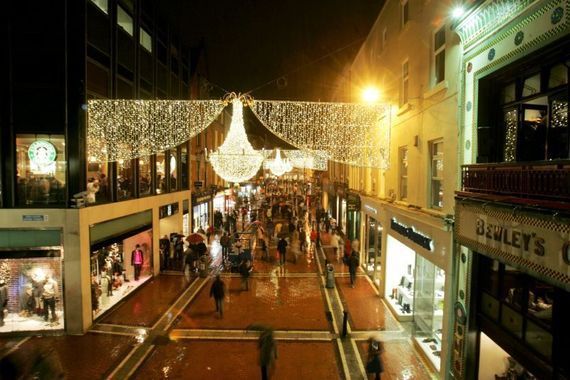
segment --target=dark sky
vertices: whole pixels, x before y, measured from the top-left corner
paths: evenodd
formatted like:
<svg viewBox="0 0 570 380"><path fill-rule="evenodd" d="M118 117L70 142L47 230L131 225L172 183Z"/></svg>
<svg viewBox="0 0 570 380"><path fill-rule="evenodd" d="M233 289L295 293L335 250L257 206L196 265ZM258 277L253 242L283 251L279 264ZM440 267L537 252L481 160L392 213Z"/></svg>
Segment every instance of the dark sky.
<svg viewBox="0 0 570 380"><path fill-rule="evenodd" d="M208 67L208 80L228 91L245 92L255 89L251 96L260 99L287 99L328 101L335 90L335 80L352 61L379 13L384 0L206 0L199 1L159 0L159 7L179 31L184 42L195 46L203 39L206 51ZM223 90L217 88L217 95L222 95Z"/></svg>

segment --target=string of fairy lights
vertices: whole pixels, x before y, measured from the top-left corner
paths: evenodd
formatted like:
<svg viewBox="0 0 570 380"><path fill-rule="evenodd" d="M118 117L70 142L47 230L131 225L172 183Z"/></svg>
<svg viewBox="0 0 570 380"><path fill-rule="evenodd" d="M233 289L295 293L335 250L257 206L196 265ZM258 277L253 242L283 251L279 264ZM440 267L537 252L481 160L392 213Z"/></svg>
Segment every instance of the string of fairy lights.
<svg viewBox="0 0 570 380"><path fill-rule="evenodd" d="M209 160L218 174L225 173L221 177L231 182L240 182L255 169L255 164L259 168L264 158L262 154L254 150L248 140L243 123L243 105L249 106L262 123L274 134L300 150L285 151L284 155L293 167L317 170L326 170L328 160L364 167L386 168L389 162L390 118L389 107L381 104L333 103L256 100L230 93L224 100L196 100L190 101L168 100L89 100L88 108L87 148L90 161L109 162L136 158L158 153L177 146L195 136L209 126L228 104L232 104L234 111L228 135L219 149L209 155Z"/></svg>

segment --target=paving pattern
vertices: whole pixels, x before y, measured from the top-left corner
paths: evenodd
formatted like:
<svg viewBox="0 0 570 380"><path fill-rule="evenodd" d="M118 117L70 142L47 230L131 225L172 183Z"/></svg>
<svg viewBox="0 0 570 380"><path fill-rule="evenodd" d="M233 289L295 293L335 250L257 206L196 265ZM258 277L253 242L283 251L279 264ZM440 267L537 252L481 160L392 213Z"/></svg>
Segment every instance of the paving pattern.
<svg viewBox="0 0 570 380"><path fill-rule="evenodd" d="M382 356L386 368L382 379L431 379L433 375L413 348L407 331L394 319L369 280L359 271L355 288L350 288L347 267L337 261L328 245L328 235L323 233L323 249L301 253L295 263L293 251L288 253L288 261L281 266L275 258L275 246L270 246L270 260L262 260L260 250L256 252L253 272L249 280L249 291L241 290L240 275L225 270L218 254L212 265L214 274L219 272L228 289L223 319L216 315L213 301L209 296L212 278L188 278L176 274L158 276L105 316L85 336L65 336L0 340L0 357L8 354L24 362L37 356L38 351L48 350L68 379L260 379L258 333L247 328L254 323L274 328L279 355L271 372L271 379L365 379L367 339L372 336L384 342L385 350ZM335 269L335 289L325 289L325 259L333 262ZM348 312L347 337L342 336L343 309ZM298 242L293 242L292 249L298 247Z"/></svg>

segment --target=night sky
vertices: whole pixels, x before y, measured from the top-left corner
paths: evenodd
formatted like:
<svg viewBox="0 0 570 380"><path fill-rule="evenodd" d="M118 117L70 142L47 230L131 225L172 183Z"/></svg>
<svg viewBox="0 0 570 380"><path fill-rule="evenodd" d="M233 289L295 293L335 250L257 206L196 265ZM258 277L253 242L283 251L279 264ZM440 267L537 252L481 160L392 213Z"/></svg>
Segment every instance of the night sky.
<svg viewBox="0 0 570 380"><path fill-rule="evenodd" d="M198 1L160 0L158 4L161 13L166 14L169 20L180 33L183 43L196 47L202 39L206 50L208 72L206 76L213 83L214 95L221 96L226 91L247 92L253 90L251 94L254 98L263 99L315 100L328 101L337 93L336 80L350 64L378 15L384 0L210 0Z"/></svg>

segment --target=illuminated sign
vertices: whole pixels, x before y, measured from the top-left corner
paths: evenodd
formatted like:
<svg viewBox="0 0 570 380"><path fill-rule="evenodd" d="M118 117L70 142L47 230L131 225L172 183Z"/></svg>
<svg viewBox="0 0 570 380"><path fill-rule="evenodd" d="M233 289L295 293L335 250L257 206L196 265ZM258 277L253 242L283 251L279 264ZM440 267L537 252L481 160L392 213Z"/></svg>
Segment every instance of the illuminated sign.
<svg viewBox="0 0 570 380"><path fill-rule="evenodd" d="M30 160L31 171L36 174L46 174L55 172L55 162L57 155L57 151L54 145L47 141L37 140L30 145L28 149L28 156Z"/></svg>
<svg viewBox="0 0 570 380"><path fill-rule="evenodd" d="M391 229L396 232L412 241L428 251L433 251L434 249L433 240L429 237L417 231L416 231L414 227L410 227L399 222L395 218L391 218Z"/></svg>

